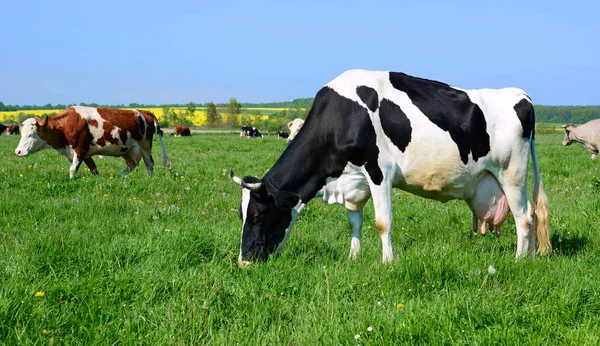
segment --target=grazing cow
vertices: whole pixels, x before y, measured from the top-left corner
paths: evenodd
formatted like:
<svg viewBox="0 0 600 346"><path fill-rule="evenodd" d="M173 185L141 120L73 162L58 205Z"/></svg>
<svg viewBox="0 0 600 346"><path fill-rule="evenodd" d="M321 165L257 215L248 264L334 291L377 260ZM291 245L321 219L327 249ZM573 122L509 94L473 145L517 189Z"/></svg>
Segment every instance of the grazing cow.
<svg viewBox="0 0 600 346"><path fill-rule="evenodd" d="M600 119L595 119L583 124L577 126L570 124L564 126L564 132L565 136L563 142L563 146L568 146L575 142L581 143L587 151L588 150L591 154L591 160L595 159L599 151L600 145Z"/></svg>
<svg viewBox="0 0 600 346"><path fill-rule="evenodd" d="M289 144L296 136L302 127L304 123L303 119L298 118L294 120L289 122L288 122L287 126L290 131L290 134L287 139L287 143Z"/></svg>
<svg viewBox="0 0 600 346"><path fill-rule="evenodd" d="M73 163L70 167L70 175L72 179L83 161L87 164L93 174L98 175L92 156L96 155L121 156L125 159L127 166L120 174L125 175L135 168L143 158L148 173L152 175L154 163L151 153L152 149L152 141L155 131L158 133L163 155L163 164L167 167L170 163L159 129L157 119L151 112L142 110L126 110L77 106L72 106L54 116L42 119L38 117L26 119L23 123L22 135L18 146L15 151L16 156L25 156L47 148L53 148L68 158Z"/></svg>
<svg viewBox="0 0 600 346"><path fill-rule="evenodd" d="M170 134L173 136L191 136L191 132L189 127L185 126L175 126L174 129L174 133Z"/></svg>
<svg viewBox="0 0 600 346"><path fill-rule="evenodd" d="M284 139L288 137L289 135L289 133L288 132L280 131L276 131L276 134L278 138L284 138Z"/></svg>
<svg viewBox="0 0 600 346"><path fill-rule="evenodd" d="M393 261L391 238L392 230L392 187L398 188L420 196L444 202L454 199L478 201L490 195L489 191L479 196L479 188L491 174L505 195L517 229L516 257L535 253L536 235L538 240L538 252L543 254L550 251L547 198L544 191L536 156L534 136L534 111L532 101L524 91L517 88L465 90L442 83L395 72L352 70L342 74L330 82L318 92L303 128L261 180L250 176L240 178L231 173L232 180L243 187L240 214L243 225L238 263L243 266L253 259L264 260L282 248L299 213L312 198L320 196L330 204L339 203L347 208L352 235L350 257L354 257L359 253L364 204L373 196L376 225L382 241L382 262ZM533 205L528 202L527 179L529 155L532 159L534 181L533 188Z"/></svg>
<svg viewBox="0 0 600 346"><path fill-rule="evenodd" d="M9 125L6 131L8 135L19 135L20 133L20 129L19 125Z"/></svg>
<svg viewBox="0 0 600 346"><path fill-rule="evenodd" d="M0 123L0 136L8 127Z"/></svg>

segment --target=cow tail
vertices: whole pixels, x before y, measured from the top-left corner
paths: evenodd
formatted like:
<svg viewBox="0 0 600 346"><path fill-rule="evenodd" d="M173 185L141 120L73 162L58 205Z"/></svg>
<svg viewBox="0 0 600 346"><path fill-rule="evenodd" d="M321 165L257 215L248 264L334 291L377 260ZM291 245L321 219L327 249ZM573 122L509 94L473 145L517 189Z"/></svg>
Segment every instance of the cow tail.
<svg viewBox="0 0 600 346"><path fill-rule="evenodd" d="M155 134L157 134L158 135L162 151L163 161L163 166L168 167L172 164L168 156L165 145L164 146L163 136L163 132L160 128L158 120L154 114L150 112L149 112L152 116L154 120L155 126Z"/></svg>
<svg viewBox="0 0 600 346"><path fill-rule="evenodd" d="M530 139L530 146L534 178L533 192L534 208L534 220L535 230L538 241L538 248L537 252L542 255L551 253L552 249L550 238L550 230L548 222L549 212L548 199L544 190L537 159L535 147L535 141L533 137L533 129L532 131L532 135Z"/></svg>

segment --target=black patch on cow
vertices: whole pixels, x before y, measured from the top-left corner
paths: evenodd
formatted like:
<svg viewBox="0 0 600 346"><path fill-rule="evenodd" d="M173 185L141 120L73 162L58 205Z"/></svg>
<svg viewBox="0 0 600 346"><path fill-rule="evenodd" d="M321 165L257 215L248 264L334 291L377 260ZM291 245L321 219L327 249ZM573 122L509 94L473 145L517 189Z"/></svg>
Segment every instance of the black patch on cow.
<svg viewBox="0 0 600 346"><path fill-rule="evenodd" d="M288 146L276 163L263 178L282 190L297 192L305 204L314 197L317 191L325 185L326 178L340 176L348 162L358 166L364 165L372 181L376 184L380 184L383 180L383 174L377 163L379 152L376 141L376 134L368 111L364 106L357 102L342 96L330 87L324 87L317 94L303 127L296 137Z"/></svg>
<svg viewBox="0 0 600 346"><path fill-rule="evenodd" d="M357 94L360 98L367 106L371 112L375 112L379 106L378 94L373 88L366 86L358 86L356 90Z"/></svg>
<svg viewBox="0 0 600 346"><path fill-rule="evenodd" d="M380 104L379 114L382 127L384 132L399 149L404 152L411 140L412 129L410 121L406 115L398 105L389 100L384 98Z"/></svg>
<svg viewBox="0 0 600 346"><path fill-rule="evenodd" d="M531 134L531 139L535 139L535 115L533 106L531 102L526 99L521 99L514 107L514 108L523 128L522 138L529 138Z"/></svg>
<svg viewBox="0 0 600 346"><path fill-rule="evenodd" d="M125 152L129 149L126 147L121 147L120 151L121 149L121 152Z"/></svg>
<svg viewBox="0 0 600 346"><path fill-rule="evenodd" d="M468 161L468 154L471 153L474 161L490 153L490 139L486 130L487 126L484 115L479 106L471 101L465 92L452 88L448 85L440 82L409 76L403 73L390 72L390 81L394 88L404 92L408 95L414 105L419 108L424 115L441 129L448 132L458 148L461 159L465 165Z"/></svg>

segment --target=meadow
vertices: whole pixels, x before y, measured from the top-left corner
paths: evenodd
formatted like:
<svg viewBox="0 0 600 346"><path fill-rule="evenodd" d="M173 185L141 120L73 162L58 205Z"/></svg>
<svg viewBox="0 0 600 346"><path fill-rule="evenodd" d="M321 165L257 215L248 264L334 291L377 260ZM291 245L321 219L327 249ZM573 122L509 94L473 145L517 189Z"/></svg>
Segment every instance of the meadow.
<svg viewBox="0 0 600 346"><path fill-rule="evenodd" d="M238 213L242 190L228 178L230 167L239 175L262 176L286 147L285 141L269 135L262 139L241 139L235 134L195 134L191 137L164 137L173 164L169 170L161 166L159 145L155 138L155 174L149 177L142 165L124 178L118 175L125 166L122 158L95 159L101 176L94 177L83 167L73 180L69 180L69 161L51 149L21 159L13 155L19 138L0 135L0 344L153 345L203 344L226 345L271 345L528 344L600 345L600 165L578 144L562 148L560 132L536 133L541 173L550 204L550 222L554 251L551 256L515 260L516 238L512 216L504 225L501 237L475 235L471 229L471 214L465 202L453 201L444 204L394 190L394 260L390 265L381 264L381 241L375 228L372 201L366 206L361 253L355 261L347 260L351 236L344 208L314 199L304 210L280 256L244 269L237 267L241 223ZM496 271L488 276L489 265Z"/></svg>

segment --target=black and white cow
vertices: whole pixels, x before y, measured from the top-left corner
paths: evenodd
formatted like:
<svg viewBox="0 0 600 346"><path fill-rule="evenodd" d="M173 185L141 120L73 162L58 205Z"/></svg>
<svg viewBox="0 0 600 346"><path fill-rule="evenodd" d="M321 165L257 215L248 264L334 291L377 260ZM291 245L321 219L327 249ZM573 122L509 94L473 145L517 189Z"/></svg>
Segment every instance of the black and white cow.
<svg viewBox="0 0 600 346"><path fill-rule="evenodd" d="M241 216L243 221L239 261L242 266L254 259L264 260L281 249L289 235L294 222L304 207L313 197L320 196L329 204L338 203L347 207L352 236L350 258L359 253L364 204L373 196L376 224L382 240L384 263L393 260L391 239L392 229L392 187L398 188L420 196L445 202L454 199L477 201L480 196L497 194L493 191L481 192L480 183L492 176L506 197L516 222L517 234L516 257L534 253L536 236L538 240L538 252L543 254L550 250L547 198L543 189L534 143L534 110L530 97L523 91L517 88L466 90L435 81L413 77L402 73L378 71L350 70L335 78L318 92L303 128L262 179L248 176L240 179L231 172L232 180L242 186ZM532 158L534 174L533 205L528 201L527 180L529 154Z"/></svg>
<svg viewBox="0 0 600 346"><path fill-rule="evenodd" d="M8 127L0 123L0 135L5 132Z"/></svg>

